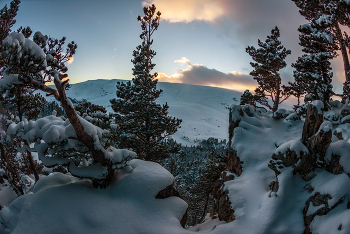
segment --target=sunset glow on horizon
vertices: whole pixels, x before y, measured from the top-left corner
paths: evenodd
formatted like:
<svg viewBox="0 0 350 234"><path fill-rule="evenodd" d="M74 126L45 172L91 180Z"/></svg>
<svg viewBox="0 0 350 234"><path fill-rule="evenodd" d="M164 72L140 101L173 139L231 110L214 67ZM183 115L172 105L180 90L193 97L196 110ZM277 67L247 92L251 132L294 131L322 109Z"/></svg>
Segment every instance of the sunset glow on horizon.
<svg viewBox="0 0 350 234"><path fill-rule="evenodd" d="M157 54L153 60L156 65L153 71L159 74L158 78L160 82L182 83L218 87L232 89L243 92L245 89L254 90L258 83L249 74L252 69L250 65L251 57L244 51L247 46L257 46L258 39L264 41L273 27L278 26L281 32L280 40L287 49L291 49L292 53L286 59L287 67L281 71L282 84L286 84L294 80L292 64L303 53L299 44L297 27L308 22L299 14L298 9L291 0L273 0L269 1L253 0L249 1L243 0L133 0L127 1L115 0L87 1L79 0L44 1L40 0L22 0L13 30L23 26L30 26L34 32L40 31L44 34L57 38L67 37L67 42L75 41L78 46L77 51L73 58L68 61L68 73L71 84L96 79L119 79L128 80L132 79L132 52L141 42L139 35L142 31L136 16L143 14L143 6L154 4L161 13L161 21L158 29L153 35L154 42L152 48ZM333 83L336 93L341 93L344 78L342 61L340 56L332 61L334 74ZM2 5L9 4L12 0L4 0ZM53 9L61 14L53 14L49 9ZM31 14L35 11L41 14Z"/></svg>

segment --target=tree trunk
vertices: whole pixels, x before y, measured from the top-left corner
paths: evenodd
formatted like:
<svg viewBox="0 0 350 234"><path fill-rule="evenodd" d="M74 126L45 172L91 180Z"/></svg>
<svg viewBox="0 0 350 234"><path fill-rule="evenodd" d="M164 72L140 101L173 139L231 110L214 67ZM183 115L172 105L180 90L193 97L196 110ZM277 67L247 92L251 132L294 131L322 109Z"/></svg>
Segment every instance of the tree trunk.
<svg viewBox="0 0 350 234"><path fill-rule="evenodd" d="M276 98L273 104L272 112L276 112L278 108L279 104L279 92L277 92Z"/></svg>
<svg viewBox="0 0 350 234"><path fill-rule="evenodd" d="M209 198L210 194L208 192L207 194L205 204L202 216L200 220L201 223L203 221L205 217L208 204L209 200Z"/></svg>
<svg viewBox="0 0 350 234"><path fill-rule="evenodd" d="M277 85L276 90L277 88L276 92L276 96L273 104L273 108L272 110L273 112L277 111L279 105L280 99L280 92L281 94L280 85L281 82L280 77L277 81Z"/></svg>
<svg viewBox="0 0 350 234"><path fill-rule="evenodd" d="M35 165L32 155L30 151L26 151L28 152L28 155L30 166L34 174L36 182L37 181L39 180L39 176L36 168ZM24 143L29 147L29 143L25 140L24 139Z"/></svg>
<svg viewBox="0 0 350 234"><path fill-rule="evenodd" d="M340 28L339 23L338 23L335 25L336 35L339 39L339 43L343 59L344 69L346 81L350 81L350 67L348 55L346 47L346 44L342 34L342 32Z"/></svg>
<svg viewBox="0 0 350 234"><path fill-rule="evenodd" d="M112 168L112 164L109 160L105 158L104 151L95 147L94 141L93 137L89 135L85 132L83 127L79 120L78 116L73 106L68 103L67 98L65 92L65 88L63 84L55 81L55 85L57 89L58 95L54 97L61 102L62 106L66 113L68 118L74 129L77 135L77 138L91 151L93 158L103 166L107 167L108 172L105 178L100 180L96 179L92 179L94 187L106 188L114 174L114 169Z"/></svg>

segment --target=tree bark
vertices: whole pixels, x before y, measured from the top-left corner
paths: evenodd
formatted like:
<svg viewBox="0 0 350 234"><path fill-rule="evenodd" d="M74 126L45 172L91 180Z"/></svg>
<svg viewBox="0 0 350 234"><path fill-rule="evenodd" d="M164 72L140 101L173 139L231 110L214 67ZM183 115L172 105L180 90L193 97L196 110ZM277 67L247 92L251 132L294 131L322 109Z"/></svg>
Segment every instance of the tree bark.
<svg viewBox="0 0 350 234"><path fill-rule="evenodd" d="M280 92L281 94L280 86L281 80L279 77L277 81L276 80L277 85L276 90L276 96L273 104L273 108L272 110L273 112L277 111L279 105L280 99ZM276 71L275 73L276 77L278 74Z"/></svg>
<svg viewBox="0 0 350 234"><path fill-rule="evenodd" d="M27 151L29 160L30 166L34 174L36 182L37 181L39 180L39 176L36 168L35 165L32 155L33 154L29 151ZM30 147L28 142L25 139L24 142L28 147Z"/></svg>
<svg viewBox="0 0 350 234"><path fill-rule="evenodd" d="M350 81L350 68L349 59L346 47L346 44L342 34L342 32L340 28L339 23L336 23L335 27L336 35L339 39L338 38L343 59L344 69L346 81Z"/></svg>
<svg viewBox="0 0 350 234"><path fill-rule="evenodd" d="M94 159L102 165L107 167L108 173L104 179L100 180L96 179L92 179L94 186L103 188L107 187L108 184L114 174L114 169L112 169L112 163L105 158L103 150L95 148L95 146L93 137L89 135L85 132L83 127L79 120L78 116L73 106L72 106L67 102L67 98L65 92L65 88L63 84L55 80L55 85L58 93L59 94L55 96L57 100L61 102L62 106L66 113L68 118L74 129L77 135L77 138L90 150L92 154Z"/></svg>

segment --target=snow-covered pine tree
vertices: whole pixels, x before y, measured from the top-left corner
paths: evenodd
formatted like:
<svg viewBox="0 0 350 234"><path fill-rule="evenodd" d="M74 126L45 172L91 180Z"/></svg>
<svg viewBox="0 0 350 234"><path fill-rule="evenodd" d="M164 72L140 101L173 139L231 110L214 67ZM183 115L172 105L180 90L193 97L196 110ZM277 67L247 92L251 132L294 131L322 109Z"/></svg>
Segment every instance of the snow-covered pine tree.
<svg viewBox="0 0 350 234"><path fill-rule="evenodd" d="M6 4L0 11L0 41L1 41L7 37L7 36L11 31L11 27L15 24L16 20L14 19L17 14L19 8L20 0L13 0L10 4L10 8L8 8Z"/></svg>
<svg viewBox="0 0 350 234"><path fill-rule="evenodd" d="M65 114L65 113L61 106L55 101L49 101L51 102L46 102L46 103L42 109L40 114L39 115L40 118L51 115L52 113L56 112L56 116L64 116Z"/></svg>
<svg viewBox="0 0 350 234"><path fill-rule="evenodd" d="M264 93L258 92L261 90L255 90L255 92L257 93L253 94L248 90L245 90L243 94L241 96L240 101L240 105L245 105L247 104L252 106L256 108L261 108L266 109L263 107L261 107L257 105L257 102L261 104L267 104L268 106L268 101Z"/></svg>
<svg viewBox="0 0 350 234"><path fill-rule="evenodd" d="M331 32L327 29L329 24L332 24L332 20L328 18L321 18L314 20L309 24L305 24L299 27L298 31L302 34L299 35L300 42L299 44L304 47L302 50L305 54L296 61L297 62L291 65L296 69L294 72L295 83L291 83L291 88L294 92L307 93L307 100L320 100L324 102L326 108L329 107L329 100L333 93L332 89L333 87L331 83L333 74L331 71L331 65L330 61L336 54L337 45L334 42L334 38Z"/></svg>
<svg viewBox="0 0 350 234"><path fill-rule="evenodd" d="M105 147L112 146L117 147L117 143L119 138L120 132L118 125L115 123L115 119L112 113L108 113L105 107L91 103L85 99L80 100L72 99L73 104L75 109L80 116L94 125L102 129L103 133L101 140L101 144Z"/></svg>
<svg viewBox="0 0 350 234"><path fill-rule="evenodd" d="M20 121L22 121L24 117L28 120L37 118L46 102L45 98L38 93L34 94L32 89L24 86L20 86L10 89L6 90L6 92L0 94L0 105L8 111L7 116L12 114L19 117Z"/></svg>
<svg viewBox="0 0 350 234"><path fill-rule="evenodd" d="M248 90L245 90L241 96L240 101L240 105L243 105L248 104L253 106L256 107L256 104L254 99L254 95L247 89Z"/></svg>
<svg viewBox="0 0 350 234"><path fill-rule="evenodd" d="M291 51L286 49L281 43L278 39L280 36L280 32L277 26L271 31L271 35L266 38L265 42L258 40L258 44L260 48L257 49L252 46L247 46L246 51L252 58L255 62L250 63L254 70L250 73L258 83L258 87L255 91L257 102L265 106L266 106L274 112L278 109L278 105L288 98L290 94L284 90L284 89L281 85L281 78L279 72L280 69L286 67L286 62L284 61L287 55L291 54ZM272 106L268 103L266 98L271 98L273 104Z"/></svg>
<svg viewBox="0 0 350 234"><path fill-rule="evenodd" d="M334 43L338 45L337 50L341 50L343 60L345 76L345 80L343 88L343 93L345 97L349 96L350 74L350 68L348 48L349 48L349 43L345 29L350 27L350 1L344 0L321 0L317 1L311 0L292 0L300 10L299 9L300 14L310 21L320 19L327 19L331 21L327 24L327 28L333 35Z"/></svg>
<svg viewBox="0 0 350 234"><path fill-rule="evenodd" d="M6 92L0 92L0 104L6 117L13 115L20 117L19 118L21 122L23 118L32 119L37 118L42 108L45 103L45 99L39 94L34 95L32 90L26 85L18 85L7 89ZM4 40L9 34L13 25L16 21L14 18L17 14L19 7L20 0L13 0L10 4L10 8L5 7L0 10L0 41ZM8 164L9 161L12 165L7 165L6 168L14 167L9 171L16 171L13 158L17 156L17 152L14 147L16 140L14 138L12 144L5 146L1 143L0 146L3 152L2 162ZM37 171L36 165L32 157L31 152L22 153L24 163L27 167L27 173L35 175L37 181L39 178ZM27 39L30 36L32 32L29 27L25 28L20 27L16 32L22 32ZM3 67L6 63L6 56L0 56L0 78L3 78ZM4 47L0 44L0 53L4 52ZM23 144L29 144L25 140ZM29 164L26 162L29 161Z"/></svg>
<svg viewBox="0 0 350 234"><path fill-rule="evenodd" d="M156 103L156 99L160 96L163 90L157 90L157 73L150 73L155 65L151 61L157 53L150 48L153 43L152 35L158 27L161 13L156 11L156 7L154 5L147 7L143 7L144 17L138 16L137 20L141 22L142 32L140 36L142 40L142 44L136 47L133 53L132 63L134 64L132 82L129 81L125 83L117 82L117 99L110 100L112 109L115 110L116 120L122 134L119 145L120 147L133 149L141 159L157 161L170 155L165 142L168 136L176 132L182 120L168 116L168 104L162 105Z"/></svg>
<svg viewBox="0 0 350 234"><path fill-rule="evenodd" d="M303 88L301 81L298 79L296 77L294 82L289 82L288 81L289 85L284 87L286 91L297 98L297 106L300 106L300 98L305 94L305 90Z"/></svg>
<svg viewBox="0 0 350 234"><path fill-rule="evenodd" d="M65 92L69 85L66 73L68 69L65 64L75 53L77 46L74 42L69 43L64 50L65 37L59 40L48 37L39 32L34 33L33 41L25 37L22 33L13 32L2 41L2 45L4 49L1 55L6 57L6 63L3 71L3 77L0 81L0 91L10 89L14 86L23 85L43 91L48 95L52 95L56 100L60 102L67 115L67 119L53 115L29 122L25 119L21 121L14 119L8 128L6 135L2 136L1 142L9 142L15 136L30 143L36 143L34 148L27 145L18 145L17 149L23 152L25 150L38 152L39 158L45 166L51 167L58 165L64 165L72 175L83 178L90 178L94 186L103 188L107 186L113 177L115 170L123 168L127 166L127 162L133 158L136 154L127 150L117 149L111 146L104 148L100 141L103 134L102 130L80 117L76 112L72 103L67 97ZM61 148L71 150L76 152L73 154L59 154ZM89 161L85 160L86 151L93 160ZM55 87L45 85L49 82L54 82Z"/></svg>

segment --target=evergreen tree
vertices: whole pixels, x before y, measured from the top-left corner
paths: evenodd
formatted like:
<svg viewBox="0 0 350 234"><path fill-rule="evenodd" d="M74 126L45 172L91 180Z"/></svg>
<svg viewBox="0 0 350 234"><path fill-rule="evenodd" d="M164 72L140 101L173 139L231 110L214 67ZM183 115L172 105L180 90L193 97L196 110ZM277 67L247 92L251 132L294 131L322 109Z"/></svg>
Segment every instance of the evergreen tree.
<svg viewBox="0 0 350 234"><path fill-rule="evenodd" d="M334 43L339 46L333 48L336 50L341 50L343 60L345 76L346 80L344 83L343 90L345 96L349 95L347 86L349 86L350 82L350 67L348 50L349 46L349 41L346 39L348 38L346 33L344 27L350 27L350 1L334 0L321 0L317 1L311 0L292 0L300 10L299 9L300 14L310 21L322 20L327 19L328 21L327 30L333 34Z"/></svg>
<svg viewBox="0 0 350 234"><path fill-rule="evenodd" d="M110 100L112 108L116 113L116 120L120 128L122 134L120 142L120 147L133 149L137 154L139 158L147 160L158 160L169 155L165 141L168 136L176 132L182 120L168 116L168 104L160 105L156 103L156 99L160 96L163 90L156 90L157 81L157 73L150 74L155 65L151 61L157 53L150 48L154 40L150 38L158 27L161 13L156 11L156 6L152 6L143 8L144 12L144 17L138 16L138 19L141 23L142 32L140 36L142 43L133 52L134 59L131 60L134 65L133 72L134 77L131 82L129 81L125 83L118 82L116 95L119 98Z"/></svg>
<svg viewBox="0 0 350 234"><path fill-rule="evenodd" d="M240 105L245 105L247 104L252 106L255 108L261 108L266 109L263 107L261 107L257 105L257 102L266 106L269 105L266 96L265 97L264 93L258 92L261 90L255 90L256 94L252 94L249 90L245 90L240 99Z"/></svg>
<svg viewBox="0 0 350 234"><path fill-rule="evenodd" d="M298 31L301 33L299 37L300 41L300 45L304 47L302 51L306 53L301 57L298 58L297 62L291 65L296 69L294 72L295 82L290 84L293 92L300 96L304 93L307 93L307 100L320 100L324 102L326 107L329 106L329 100L333 93L331 83L333 74L331 71L331 65L330 60L336 55L335 53L337 45L334 43L333 36L327 28L330 20L314 20L309 24L305 24L299 27Z"/></svg>
<svg viewBox="0 0 350 234"><path fill-rule="evenodd" d="M8 90L5 92L0 94L2 94L0 97L0 104L8 111L7 116L12 114L19 117L20 121L22 121L24 117L28 120L34 119L38 117L42 109L46 102L45 98L38 94L34 94L32 89L28 88L24 86L18 86Z"/></svg>
<svg viewBox="0 0 350 234"><path fill-rule="evenodd" d="M21 122L24 117L29 120L38 117L42 107L45 103L45 99L39 94L33 94L33 90L26 85L23 84L9 88L4 92L0 92L0 102L1 108L5 111L3 112L8 118L11 114L17 116ZM3 41L9 34L13 25L17 22L14 18L18 13L20 1L18 0L13 0L10 4L10 8L5 7L0 10L0 41ZM16 171L16 163L13 159L18 154L14 146L14 142L19 143L18 139L13 139L12 145L6 145L0 144L1 149L3 154L2 159L3 163L7 164L6 168L10 171ZM22 153L24 163L27 167L27 174L33 173L37 181L39 178L36 165L32 157L31 152ZM6 52L4 52L4 47L0 43L0 67L0 78L3 78L4 68L6 61ZM16 32L22 32L26 39L33 33L29 27L25 28L20 27ZM24 144L28 145L28 141L24 141ZM29 165L27 162L29 159ZM14 167L11 170L10 167Z"/></svg>
<svg viewBox="0 0 350 234"><path fill-rule="evenodd" d="M245 90L243 94L241 96L240 101L240 105L244 105L246 104L256 107L256 102L255 104L254 96L249 90Z"/></svg>
<svg viewBox="0 0 350 234"><path fill-rule="evenodd" d="M41 110L41 113L39 115L40 118L51 115L52 113L56 113L56 116L62 116L66 115L64 111L57 102L53 101L49 102L47 102Z"/></svg>
<svg viewBox="0 0 350 234"><path fill-rule="evenodd" d="M266 106L274 112L278 109L278 105L288 98L290 95L281 85L281 78L279 72L280 69L286 67L286 62L284 61L287 55L291 54L291 51L286 49L281 43L278 39L280 36L280 32L277 26L271 31L271 35L267 37L264 43L258 40L258 44L260 48L257 49L252 46L248 46L245 51L251 56L255 63L251 62L250 64L255 69L250 73L258 83L258 87L255 91L256 98L257 102L265 106ZM272 106L268 103L267 98L271 98L273 104Z"/></svg>
<svg viewBox="0 0 350 234"><path fill-rule="evenodd" d="M10 4L10 8L8 8L6 4L0 11L0 41L1 41L7 37L7 36L11 31L12 26L15 24L16 20L14 19L19 9L20 0L13 0Z"/></svg>
<svg viewBox="0 0 350 234"><path fill-rule="evenodd" d="M306 92L301 81L298 79L296 77L294 82L288 82L289 84L289 86L285 86L285 90L297 98L297 106L300 106L300 99L305 93ZM295 72L294 75L295 77Z"/></svg>

